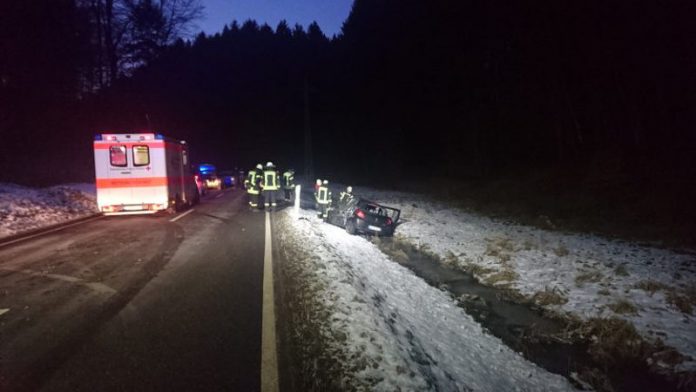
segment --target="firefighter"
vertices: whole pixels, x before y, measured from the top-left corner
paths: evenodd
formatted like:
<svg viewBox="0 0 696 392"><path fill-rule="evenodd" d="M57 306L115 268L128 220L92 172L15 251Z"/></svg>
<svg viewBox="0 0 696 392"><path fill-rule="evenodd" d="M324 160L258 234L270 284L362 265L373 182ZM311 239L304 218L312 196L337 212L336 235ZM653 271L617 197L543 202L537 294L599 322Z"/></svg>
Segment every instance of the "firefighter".
<svg viewBox="0 0 696 392"><path fill-rule="evenodd" d="M260 177L259 172L259 168L262 168L261 164L258 164L255 169L250 170L244 184L245 187L249 196L249 204L251 208L259 208L259 183Z"/></svg>
<svg viewBox="0 0 696 392"><path fill-rule="evenodd" d="M328 212L331 204L331 193L328 186L328 181L324 180L320 186L317 191L316 197L319 208L319 215L322 219L326 220L328 216Z"/></svg>
<svg viewBox="0 0 696 392"><path fill-rule="evenodd" d="M283 183L284 197L286 201L291 202L295 185L294 182L294 169L289 169L283 173Z"/></svg>
<svg viewBox="0 0 696 392"><path fill-rule="evenodd" d="M352 199L354 197L352 193L352 186L347 186L345 192L341 192L340 195L340 202L345 203L346 203Z"/></svg>
<svg viewBox="0 0 696 392"><path fill-rule="evenodd" d="M263 172L262 182L262 186L264 197L264 204L265 208L271 207L274 208L277 206L277 198L280 187L280 181L278 173L275 167L272 162L267 162L266 166Z"/></svg>

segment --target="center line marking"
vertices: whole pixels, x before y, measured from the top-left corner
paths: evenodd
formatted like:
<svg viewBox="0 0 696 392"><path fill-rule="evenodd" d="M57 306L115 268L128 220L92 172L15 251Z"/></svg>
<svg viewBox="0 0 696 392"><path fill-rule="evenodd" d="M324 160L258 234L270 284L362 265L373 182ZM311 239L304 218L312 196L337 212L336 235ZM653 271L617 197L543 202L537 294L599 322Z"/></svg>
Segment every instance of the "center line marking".
<svg viewBox="0 0 696 392"><path fill-rule="evenodd" d="M216 199L222 197L223 195L223 193L221 193L215 196Z"/></svg>
<svg viewBox="0 0 696 392"><path fill-rule="evenodd" d="M276 328L274 302L274 298L271 231L270 215L267 210L265 213L265 241L264 264L263 278L262 333L261 372L261 392L279 392L276 335Z"/></svg>
<svg viewBox="0 0 696 392"><path fill-rule="evenodd" d="M175 222L180 219L191 213L195 211L194 209L191 209L179 215L174 218L170 219L170 222Z"/></svg>

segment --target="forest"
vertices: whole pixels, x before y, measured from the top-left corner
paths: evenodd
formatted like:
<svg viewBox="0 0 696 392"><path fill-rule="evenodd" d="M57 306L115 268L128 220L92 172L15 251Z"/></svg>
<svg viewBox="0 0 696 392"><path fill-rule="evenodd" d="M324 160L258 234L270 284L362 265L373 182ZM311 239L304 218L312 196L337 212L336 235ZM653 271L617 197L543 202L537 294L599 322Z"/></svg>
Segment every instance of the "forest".
<svg viewBox="0 0 696 392"><path fill-rule="evenodd" d="M93 176L90 143L95 132L151 129L189 142L196 160L216 163L219 167L246 167L268 160L327 177L397 187L404 183L438 180L440 188L467 181L482 182L506 178L531 178L542 173L554 173L543 183L583 192L581 184L609 184L626 200L645 194L666 194L659 202L674 205L690 204L694 197L696 94L695 2L671 0L658 2L613 1L399 0L356 0L340 34L328 38L317 24L263 26L252 20L231 22L216 35L190 34L189 23L200 16L200 5L194 0L42 0L34 2L6 0L0 6L0 180L36 184L89 179ZM311 134L310 148L305 145L305 134ZM310 149L311 167L305 157Z"/></svg>

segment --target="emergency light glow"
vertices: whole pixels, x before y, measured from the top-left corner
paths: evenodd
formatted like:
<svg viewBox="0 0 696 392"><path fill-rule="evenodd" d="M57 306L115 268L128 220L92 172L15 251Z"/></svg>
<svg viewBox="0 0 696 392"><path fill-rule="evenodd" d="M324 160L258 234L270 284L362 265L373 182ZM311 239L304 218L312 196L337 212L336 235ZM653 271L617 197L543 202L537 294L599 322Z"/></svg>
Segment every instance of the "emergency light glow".
<svg viewBox="0 0 696 392"><path fill-rule="evenodd" d="M362 219L365 219L366 215L365 214L361 209L357 209L355 212L356 216Z"/></svg>

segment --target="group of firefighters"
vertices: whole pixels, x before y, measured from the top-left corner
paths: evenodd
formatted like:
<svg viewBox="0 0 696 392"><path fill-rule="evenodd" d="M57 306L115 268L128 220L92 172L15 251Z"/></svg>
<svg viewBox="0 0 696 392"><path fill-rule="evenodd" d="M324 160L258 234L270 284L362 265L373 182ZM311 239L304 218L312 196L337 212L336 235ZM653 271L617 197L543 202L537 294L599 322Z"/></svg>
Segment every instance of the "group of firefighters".
<svg viewBox="0 0 696 392"><path fill-rule="evenodd" d="M261 163L257 164L255 168L249 171L245 180L244 185L249 196L249 205L253 208L260 208L260 195L263 194L264 207L267 209L276 209L281 189L284 191L284 199L291 203L294 192L294 170L290 169L286 171L282 174L282 182L278 171L272 162L267 162L265 168Z"/></svg>
<svg viewBox="0 0 696 392"><path fill-rule="evenodd" d="M263 196L263 205L265 209L276 209L280 191L283 191L284 200L287 202L293 202L295 185L294 180L294 169L287 169L282 175L282 181L278 171L272 162L267 162L265 167L260 163L253 169L249 171L244 182L244 186L249 196L249 204L251 208L260 209L260 197ZM314 188L314 196L319 216L325 220L331 207L332 199L332 194L329 188L328 180L317 179ZM345 203L353 198L352 187L348 186L344 192L341 192L339 203Z"/></svg>

